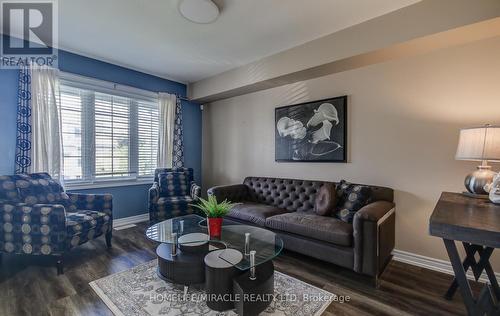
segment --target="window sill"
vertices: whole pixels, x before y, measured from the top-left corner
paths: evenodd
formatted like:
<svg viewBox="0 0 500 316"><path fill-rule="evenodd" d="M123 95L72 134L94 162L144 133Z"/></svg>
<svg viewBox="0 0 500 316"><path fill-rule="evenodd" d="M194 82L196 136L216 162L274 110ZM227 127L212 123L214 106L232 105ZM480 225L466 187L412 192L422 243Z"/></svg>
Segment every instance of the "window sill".
<svg viewBox="0 0 500 316"><path fill-rule="evenodd" d="M64 187L67 191L84 190L90 189L107 188L120 187L127 186L148 185L152 185L153 181L153 178L149 179L137 180L115 181L107 181L91 183L65 183Z"/></svg>

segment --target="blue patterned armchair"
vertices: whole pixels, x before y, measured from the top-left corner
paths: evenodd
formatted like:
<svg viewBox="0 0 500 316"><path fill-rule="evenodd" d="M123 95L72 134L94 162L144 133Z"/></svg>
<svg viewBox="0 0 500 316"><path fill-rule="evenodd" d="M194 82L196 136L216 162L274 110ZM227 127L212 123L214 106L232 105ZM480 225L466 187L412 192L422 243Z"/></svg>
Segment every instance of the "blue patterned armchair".
<svg viewBox="0 0 500 316"><path fill-rule="evenodd" d="M175 217L194 213L196 212L189 204L195 202L199 197L201 193L201 187L196 184L193 180L193 168L157 168L155 172L154 182L152 186L149 190L149 213L151 222L156 222Z"/></svg>
<svg viewBox="0 0 500 316"><path fill-rule="evenodd" d="M64 253L79 245L105 234L107 247L111 247L112 227L112 196L108 194L101 195L66 193L63 188L46 173L35 173L31 174L24 174L0 176L0 256L4 253L17 254L54 256L57 261L57 268L58 274L63 273L63 257Z"/></svg>

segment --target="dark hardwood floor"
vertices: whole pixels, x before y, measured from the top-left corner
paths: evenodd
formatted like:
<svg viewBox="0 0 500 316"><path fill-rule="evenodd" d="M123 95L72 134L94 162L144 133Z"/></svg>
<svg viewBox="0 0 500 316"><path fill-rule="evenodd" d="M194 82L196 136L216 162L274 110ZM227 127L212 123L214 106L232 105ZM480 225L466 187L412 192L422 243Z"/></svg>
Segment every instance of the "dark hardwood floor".
<svg viewBox="0 0 500 316"><path fill-rule="evenodd" d="M154 259L156 244L146 239L144 235L146 224L114 232L112 249L106 249L104 237L75 249L65 257L65 274L58 277L52 261L40 258L33 265L33 258L20 256L3 256L0 273L0 315L111 315L110 311L89 286L89 282ZM342 268L291 252L285 252L275 259L275 269L338 295L351 296L351 301L343 303L332 302L323 315L466 315L459 293L452 302L442 298L452 278L448 275L392 261L382 276L379 289L375 289L370 283L369 279ZM474 284L474 289L478 291L478 285Z"/></svg>

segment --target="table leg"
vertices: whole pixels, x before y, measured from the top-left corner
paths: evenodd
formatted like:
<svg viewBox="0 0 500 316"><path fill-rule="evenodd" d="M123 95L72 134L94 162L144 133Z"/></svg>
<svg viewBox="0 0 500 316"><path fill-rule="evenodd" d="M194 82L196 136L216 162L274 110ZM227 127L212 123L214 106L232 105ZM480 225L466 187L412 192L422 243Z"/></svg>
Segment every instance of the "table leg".
<svg viewBox="0 0 500 316"><path fill-rule="evenodd" d="M453 295L457 288L459 288L469 315L500 315L500 308L497 303L500 292L496 278L489 262L489 260L494 248L480 246L476 245L464 244L466 250L467 256L463 263L462 263L454 240L443 239L447 251L455 274L455 279L447 293ZM469 266L473 269L476 280L479 278L483 270L486 270L491 285L485 285L482 290L477 300L474 297L468 280L466 276L466 271ZM474 255L477 251L480 256L479 262L476 262Z"/></svg>
<svg viewBox="0 0 500 316"><path fill-rule="evenodd" d="M479 253L481 257L479 264L481 270L480 275L484 269L485 270L487 275L490 282L491 289L492 289L497 301L500 301L500 289L499 284L492 267L489 261L489 259L494 249L489 247L488 247L484 249L484 256L481 251Z"/></svg>
<svg viewBox="0 0 500 316"><path fill-rule="evenodd" d="M173 241L171 249L171 255L172 257L177 256L177 233L173 233L172 232L171 237Z"/></svg>
<svg viewBox="0 0 500 316"><path fill-rule="evenodd" d="M466 252L466 257L463 262L463 267L465 272L468 272L469 266L473 268L476 281L478 280L482 272L481 270L477 276L476 270L478 270L473 267L476 265L474 256L476 252L483 248L481 246L471 245L467 243L462 243L464 248ZM444 297L448 300L452 300L455 293L458 288L458 283L455 277L452 283L446 293Z"/></svg>
<svg viewBox="0 0 500 316"><path fill-rule="evenodd" d="M256 274L255 259L256 251L252 250L251 252L250 250L250 280L256 280Z"/></svg>
<svg viewBox="0 0 500 316"><path fill-rule="evenodd" d="M463 246L466 253L466 257L463 262L463 268L466 273L470 267L473 272L476 281L478 281L483 272L486 271L488 277L491 283L491 287L496 298L496 300L500 300L500 288L494 272L489 261L490 258L493 252L494 248L471 244L463 242ZM455 277L444 297L448 300L452 299L455 293L458 288L458 283ZM480 257L480 261L476 263L475 254L478 253Z"/></svg>
<svg viewBox="0 0 500 316"><path fill-rule="evenodd" d="M458 285L469 315L474 315L476 301L474 300L471 288L466 276L465 271L455 244L454 240L443 239L449 257L451 262Z"/></svg>
<svg viewBox="0 0 500 316"><path fill-rule="evenodd" d="M489 254L485 253L483 247L478 245L474 245L469 243L462 242L464 249L466 253L466 260L468 264L472 270L476 281L480 278L483 270L481 263L482 262L489 260L492 250ZM475 255L477 252L480 257L480 262L476 262Z"/></svg>

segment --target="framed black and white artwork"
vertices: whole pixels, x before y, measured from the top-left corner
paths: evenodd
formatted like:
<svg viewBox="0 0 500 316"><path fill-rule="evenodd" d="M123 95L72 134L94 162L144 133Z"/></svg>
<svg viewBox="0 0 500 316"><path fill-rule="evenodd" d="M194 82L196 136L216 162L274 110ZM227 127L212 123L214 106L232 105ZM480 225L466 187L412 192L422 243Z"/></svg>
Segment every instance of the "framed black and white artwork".
<svg viewBox="0 0 500 316"><path fill-rule="evenodd" d="M347 96L342 96L328 99L292 105L275 108L275 159L279 162L347 162Z"/></svg>

